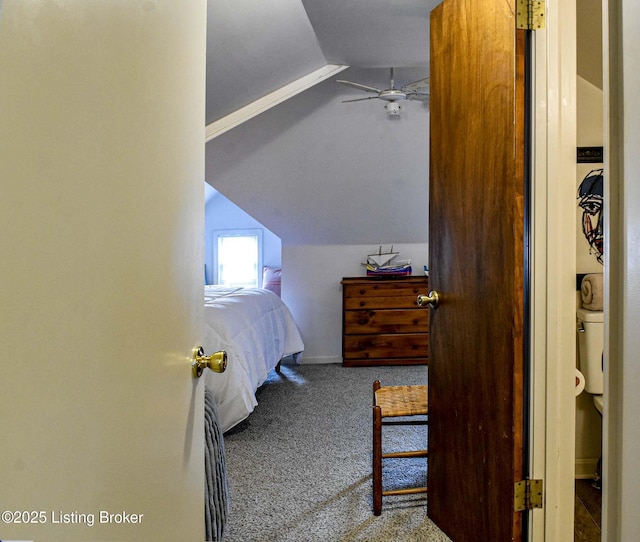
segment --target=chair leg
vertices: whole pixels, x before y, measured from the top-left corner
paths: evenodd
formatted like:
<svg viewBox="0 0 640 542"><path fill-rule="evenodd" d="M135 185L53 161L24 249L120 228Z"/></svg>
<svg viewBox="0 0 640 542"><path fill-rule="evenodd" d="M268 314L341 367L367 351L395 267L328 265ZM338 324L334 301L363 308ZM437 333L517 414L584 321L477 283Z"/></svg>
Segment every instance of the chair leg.
<svg viewBox="0 0 640 542"><path fill-rule="evenodd" d="M375 405L373 408L373 493L373 511L376 516L381 515L382 507L382 441L382 425L381 408Z"/></svg>

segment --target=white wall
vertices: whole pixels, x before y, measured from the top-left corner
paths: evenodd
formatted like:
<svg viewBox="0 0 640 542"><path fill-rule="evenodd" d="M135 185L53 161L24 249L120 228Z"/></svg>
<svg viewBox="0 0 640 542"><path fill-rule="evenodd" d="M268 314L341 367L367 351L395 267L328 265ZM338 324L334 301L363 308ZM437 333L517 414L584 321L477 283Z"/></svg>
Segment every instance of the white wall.
<svg viewBox="0 0 640 542"><path fill-rule="evenodd" d="M427 105L416 101L405 103L400 117L388 117L382 99L344 104L342 100L362 97L362 92L338 84L332 77L207 143L206 150L206 181L283 240L283 244L314 245L385 243L422 243L428 240L429 111ZM387 70L349 70L340 73L340 77L384 87L389 84ZM397 70L397 83L416 80L427 75L419 70Z"/></svg>
<svg viewBox="0 0 640 542"><path fill-rule="evenodd" d="M380 245L317 245L313 246L283 245L282 298L289 307L300 329L305 345L302 363L342 363L342 289L340 283L343 277L365 276L365 269L360 263L366 260L366 254L376 252ZM428 264L428 244L394 244L394 251L400 252L398 259L411 259L414 274L422 274L424 265Z"/></svg>

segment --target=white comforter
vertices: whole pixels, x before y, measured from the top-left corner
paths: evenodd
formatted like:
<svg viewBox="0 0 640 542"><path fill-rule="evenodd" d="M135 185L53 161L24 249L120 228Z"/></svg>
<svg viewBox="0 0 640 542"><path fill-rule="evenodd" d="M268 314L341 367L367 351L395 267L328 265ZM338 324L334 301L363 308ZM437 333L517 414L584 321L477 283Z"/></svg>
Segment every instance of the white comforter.
<svg viewBox="0 0 640 542"><path fill-rule="evenodd" d="M229 357L225 373L215 373L209 370L205 371L205 385L213 392L218 408L222 430L226 431L247 417L258 404L254 393L266 379L268 374L284 356L303 352L304 346L299 331L288 308L276 294L267 290L212 287L206 285L204 316L205 324L203 346L207 354L224 349Z"/></svg>

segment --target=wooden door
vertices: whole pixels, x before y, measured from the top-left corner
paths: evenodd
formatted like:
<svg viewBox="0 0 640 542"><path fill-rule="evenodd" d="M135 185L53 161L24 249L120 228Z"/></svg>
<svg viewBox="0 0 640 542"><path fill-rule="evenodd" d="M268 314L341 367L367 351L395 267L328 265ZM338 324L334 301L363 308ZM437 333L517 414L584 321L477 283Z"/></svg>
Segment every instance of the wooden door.
<svg viewBox="0 0 640 542"><path fill-rule="evenodd" d="M521 520L513 505L514 482L522 477L522 410L524 282L524 128L524 33L515 29L516 0L446 0L431 13L430 184L430 287L441 294L440 307L431 311L429 389L430 416L428 485L429 489L428 515L456 542L477 541L503 542L521 537Z"/></svg>
<svg viewBox="0 0 640 542"><path fill-rule="evenodd" d="M1 538L45 541L203 541L204 533L203 384L191 378L191 350L202 337L202 274L206 2L25 2L10 0L2 6L0 29L0 220L3 256L0 260L0 411L2 419L2 446L0 468Z"/></svg>

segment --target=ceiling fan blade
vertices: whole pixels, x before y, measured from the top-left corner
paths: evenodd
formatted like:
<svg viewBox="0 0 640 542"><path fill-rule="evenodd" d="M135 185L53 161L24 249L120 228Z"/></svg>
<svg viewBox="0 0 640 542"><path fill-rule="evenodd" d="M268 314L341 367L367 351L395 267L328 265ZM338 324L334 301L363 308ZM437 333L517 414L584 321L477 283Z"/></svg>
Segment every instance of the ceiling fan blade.
<svg viewBox="0 0 640 542"><path fill-rule="evenodd" d="M407 95L407 99L411 100L428 101L429 99L429 94L427 93L411 93Z"/></svg>
<svg viewBox="0 0 640 542"><path fill-rule="evenodd" d="M353 102L369 100L379 98L376 96L369 96L371 97L366 97L362 98L347 100L343 100L342 103L346 103Z"/></svg>
<svg viewBox="0 0 640 542"><path fill-rule="evenodd" d="M382 90L369 86L344 80L337 80L336 82L350 86L361 90L365 90L365 91L378 93L382 92Z"/></svg>
<svg viewBox="0 0 640 542"><path fill-rule="evenodd" d="M425 88L429 86L429 77L422 79L406 85L402 87L402 90L407 91L416 91Z"/></svg>

